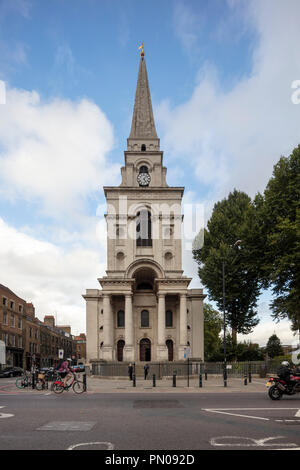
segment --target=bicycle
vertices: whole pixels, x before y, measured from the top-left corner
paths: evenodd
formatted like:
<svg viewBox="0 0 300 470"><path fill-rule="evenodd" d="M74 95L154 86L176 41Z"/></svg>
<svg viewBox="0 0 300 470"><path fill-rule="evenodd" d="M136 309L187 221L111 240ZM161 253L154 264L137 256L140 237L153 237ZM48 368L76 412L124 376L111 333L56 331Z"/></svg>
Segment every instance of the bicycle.
<svg viewBox="0 0 300 470"><path fill-rule="evenodd" d="M74 392L78 394L80 394L84 392L85 391L85 387L83 382L78 380L75 373L72 373L72 379L70 383L65 386L63 381L61 377L54 382L52 386L52 391L53 389L54 393L59 394L63 392L65 390L70 391L68 390L72 387Z"/></svg>
<svg viewBox="0 0 300 470"><path fill-rule="evenodd" d="M38 373L37 382L36 380L35 388L40 391L46 388L46 377L48 377L48 375L43 373Z"/></svg>
<svg viewBox="0 0 300 470"><path fill-rule="evenodd" d="M27 387L32 386L32 378L30 373L26 372L25 373L23 376L17 378L16 380L16 384L17 388L22 389L23 389Z"/></svg>

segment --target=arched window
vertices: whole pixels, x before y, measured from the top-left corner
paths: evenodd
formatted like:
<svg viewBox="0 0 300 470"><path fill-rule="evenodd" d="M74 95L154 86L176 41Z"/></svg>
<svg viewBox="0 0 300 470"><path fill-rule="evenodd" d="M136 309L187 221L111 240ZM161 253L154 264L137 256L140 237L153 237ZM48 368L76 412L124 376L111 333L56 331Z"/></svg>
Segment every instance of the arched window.
<svg viewBox="0 0 300 470"><path fill-rule="evenodd" d="M148 174L149 172L148 167L146 165L142 165L139 169L139 174L143 173L147 173Z"/></svg>
<svg viewBox="0 0 300 470"><path fill-rule="evenodd" d="M166 313L166 317L165 326L168 327L172 327L173 325L173 312L171 310L167 310Z"/></svg>
<svg viewBox="0 0 300 470"><path fill-rule="evenodd" d="M123 310L119 310L117 313L117 327L120 328L125 327L125 314Z"/></svg>
<svg viewBox="0 0 300 470"><path fill-rule="evenodd" d="M146 146L147 145L143 144L141 146L141 151L146 151Z"/></svg>
<svg viewBox="0 0 300 470"><path fill-rule="evenodd" d="M151 229L152 231L151 222L151 215L150 211L145 210L141 210L141 211L137 213L136 234L136 245L139 246L148 247L152 246L152 238Z"/></svg>
<svg viewBox="0 0 300 470"><path fill-rule="evenodd" d="M141 327L144 328L148 328L149 326L149 312L147 310L143 310L141 313Z"/></svg>

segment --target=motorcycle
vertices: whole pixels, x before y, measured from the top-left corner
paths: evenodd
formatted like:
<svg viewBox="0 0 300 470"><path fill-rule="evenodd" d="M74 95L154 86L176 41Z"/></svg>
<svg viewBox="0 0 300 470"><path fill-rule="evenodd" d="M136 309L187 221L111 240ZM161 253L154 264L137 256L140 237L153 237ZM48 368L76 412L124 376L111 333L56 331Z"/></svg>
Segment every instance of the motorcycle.
<svg viewBox="0 0 300 470"><path fill-rule="evenodd" d="M284 380L277 377L270 377L266 385L269 387L268 393L269 397L273 400L277 400L281 399L284 394L289 395L294 395L300 392L300 376L291 376L290 381L293 381L293 383L288 383Z"/></svg>

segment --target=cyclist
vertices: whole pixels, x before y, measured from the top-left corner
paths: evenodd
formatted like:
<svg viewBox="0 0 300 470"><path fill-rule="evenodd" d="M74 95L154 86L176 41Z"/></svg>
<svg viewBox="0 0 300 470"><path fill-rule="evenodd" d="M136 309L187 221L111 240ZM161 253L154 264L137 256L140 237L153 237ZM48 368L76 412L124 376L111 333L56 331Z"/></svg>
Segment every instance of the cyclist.
<svg viewBox="0 0 300 470"><path fill-rule="evenodd" d="M66 388L68 379L69 379L72 377L72 373L74 373L75 372L73 368L71 367L68 359L67 359L63 361L58 371L61 375L63 379L64 387L65 388Z"/></svg>

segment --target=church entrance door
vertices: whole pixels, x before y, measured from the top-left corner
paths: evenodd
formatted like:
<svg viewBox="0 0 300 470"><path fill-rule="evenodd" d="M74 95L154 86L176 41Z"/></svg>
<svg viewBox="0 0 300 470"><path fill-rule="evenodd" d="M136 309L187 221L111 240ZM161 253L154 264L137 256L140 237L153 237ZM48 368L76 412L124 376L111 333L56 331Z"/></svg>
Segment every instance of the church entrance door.
<svg viewBox="0 0 300 470"><path fill-rule="evenodd" d="M123 350L125 345L125 341L123 340L119 340L117 343L117 360L120 362L124 361L123 360Z"/></svg>
<svg viewBox="0 0 300 470"><path fill-rule="evenodd" d="M145 338L140 341L140 361L146 362L150 362L151 360L151 341L147 338Z"/></svg>
<svg viewBox="0 0 300 470"><path fill-rule="evenodd" d="M168 349L168 361L173 361L173 341L171 340L167 340L166 343L166 345Z"/></svg>

